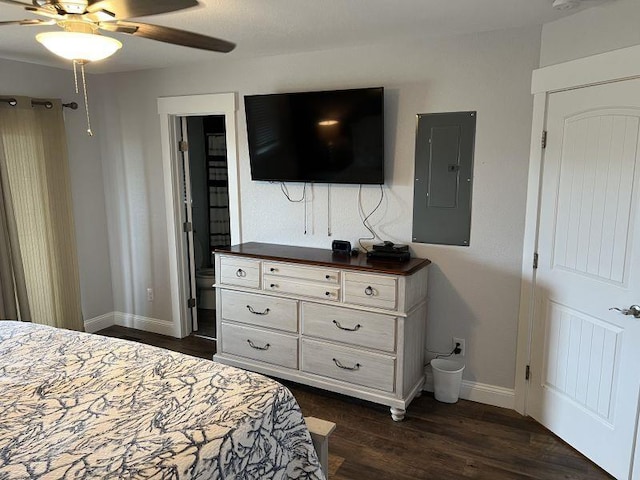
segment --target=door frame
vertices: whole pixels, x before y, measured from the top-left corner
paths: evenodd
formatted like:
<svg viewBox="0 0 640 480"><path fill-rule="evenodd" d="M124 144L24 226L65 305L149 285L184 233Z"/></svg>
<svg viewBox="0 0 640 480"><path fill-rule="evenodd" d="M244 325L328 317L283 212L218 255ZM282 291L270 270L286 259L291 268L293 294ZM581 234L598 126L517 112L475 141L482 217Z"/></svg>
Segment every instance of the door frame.
<svg viewBox="0 0 640 480"><path fill-rule="evenodd" d="M534 255L537 251L539 227L540 197L544 151L542 147L542 135L546 128L546 120L549 95L558 92L620 81L640 78L640 45L638 45L538 69L533 71L531 91L534 97L533 105L532 136L528 180L522 265L520 304L518 326L515 389L515 410L524 415L527 414L528 383L525 377L526 368L530 363L532 334L534 322L533 314L536 274L533 264Z"/></svg>
<svg viewBox="0 0 640 480"><path fill-rule="evenodd" d="M160 117L162 157L167 228L169 274L173 333L174 337L183 338L191 333L191 326L189 321L187 299L187 286L181 273L186 267L182 254L185 242L182 227L184 213L181 202L181 190L178 165L179 156L178 141L179 136L178 123L179 117L194 116L225 115L225 124L229 189L229 201L231 240L232 244L241 243L240 193L237 142L237 93L210 94L168 97L158 98L158 112Z"/></svg>

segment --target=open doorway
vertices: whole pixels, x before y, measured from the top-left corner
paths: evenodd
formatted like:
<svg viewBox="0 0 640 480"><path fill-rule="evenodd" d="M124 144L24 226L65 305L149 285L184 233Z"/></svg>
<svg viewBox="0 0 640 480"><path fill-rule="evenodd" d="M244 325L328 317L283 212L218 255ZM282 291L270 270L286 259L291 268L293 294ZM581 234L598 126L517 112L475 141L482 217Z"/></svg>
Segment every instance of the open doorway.
<svg viewBox="0 0 640 480"><path fill-rule="evenodd" d="M165 187L169 277L171 290L171 301L173 328L173 336L180 338L190 335L194 328L193 318L197 319L197 285L189 281L196 278L187 274L192 268L195 270L195 242L185 235L185 223L194 222L186 217L185 198L184 193L185 185L181 146L183 121L193 116L218 116L224 118L224 125L227 166L230 226L230 237L232 245L241 243L241 230L238 173L237 136L236 125L237 95L233 93L220 93L188 96L164 97L158 99L158 112L160 116L164 181Z"/></svg>
<svg viewBox="0 0 640 480"><path fill-rule="evenodd" d="M214 249L231 246L229 199L229 182L225 124L225 117L220 115L182 117L180 123L183 142L181 150L183 154L182 173L184 196L185 239L187 247L185 251L190 300L189 309L193 334L216 339L216 315L215 274L213 258Z"/></svg>

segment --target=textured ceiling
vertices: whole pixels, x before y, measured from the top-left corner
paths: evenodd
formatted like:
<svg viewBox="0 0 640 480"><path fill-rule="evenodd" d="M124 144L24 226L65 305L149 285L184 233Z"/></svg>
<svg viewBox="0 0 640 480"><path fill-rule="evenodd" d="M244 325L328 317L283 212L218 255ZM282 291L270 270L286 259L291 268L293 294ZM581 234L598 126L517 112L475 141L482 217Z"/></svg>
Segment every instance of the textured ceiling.
<svg viewBox="0 0 640 480"><path fill-rule="evenodd" d="M541 24L576 11L560 12L551 8L552 0L200 0L202 6L178 12L139 19L145 22L175 27L222 38L237 43L237 48L226 56L239 58L302 52L384 42L392 39L430 36L439 37ZM206 52L118 34L108 34L120 39L124 45L121 51L103 62L91 66L91 70L97 72L109 72L172 66L176 64L211 60L225 54ZM50 27L1 26L0 31L0 57L67 68L67 64L47 52L34 39L36 33L57 28ZM20 9L7 4L0 4L0 21L35 17ZM598 0L586 0L585 7L594 4Z"/></svg>

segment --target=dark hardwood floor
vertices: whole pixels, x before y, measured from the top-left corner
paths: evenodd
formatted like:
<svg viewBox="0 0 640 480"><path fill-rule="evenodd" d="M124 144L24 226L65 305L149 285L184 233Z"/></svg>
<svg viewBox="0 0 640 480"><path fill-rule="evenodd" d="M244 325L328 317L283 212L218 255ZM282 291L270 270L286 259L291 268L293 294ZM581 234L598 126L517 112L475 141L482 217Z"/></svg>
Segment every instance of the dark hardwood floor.
<svg viewBox="0 0 640 480"><path fill-rule="evenodd" d="M530 418L521 416L514 411L463 400L451 405L438 402L428 393L412 402L404 422L393 422L386 407L284 381L294 394L305 416L315 416L335 422L338 426L330 439L330 478L337 480L399 480L420 479L449 480L466 478L493 480L537 479L542 480L591 480L612 478L591 462ZM98 334L141 342L204 358L210 359L215 350L215 341L192 336L181 340L122 327L109 327Z"/></svg>
<svg viewBox="0 0 640 480"><path fill-rule="evenodd" d="M216 346L215 341L193 335L183 339L178 339L171 337L143 331L119 326L111 326L96 333L101 335L129 340L155 346L197 357L211 359L215 351Z"/></svg>

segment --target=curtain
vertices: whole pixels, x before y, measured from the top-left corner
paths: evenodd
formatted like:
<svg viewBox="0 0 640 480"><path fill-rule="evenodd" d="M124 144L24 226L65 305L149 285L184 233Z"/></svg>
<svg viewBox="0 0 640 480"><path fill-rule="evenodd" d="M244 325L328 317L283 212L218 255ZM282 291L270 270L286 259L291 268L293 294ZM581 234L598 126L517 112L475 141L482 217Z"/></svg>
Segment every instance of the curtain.
<svg viewBox="0 0 640 480"><path fill-rule="evenodd" d="M80 291L71 197L70 180L61 101L50 101L51 108L39 105L32 106L30 98L17 97L17 105L0 104L0 165L3 189L4 225L8 237L17 240L17 245L9 241L11 257L17 257L10 274L2 273L3 304L10 294L5 293L5 277L13 277L14 289L22 320L29 320L23 316L23 303L28 301L31 322L76 330L84 330L80 304ZM21 280L20 264L22 266L26 295L20 294ZM5 265L0 258L0 267L4 271Z"/></svg>
<svg viewBox="0 0 640 480"><path fill-rule="evenodd" d="M25 321L31 321L24 273L18 241L15 219L12 202L9 190L2 137L0 134L0 319L17 319Z"/></svg>
<svg viewBox="0 0 640 480"><path fill-rule="evenodd" d="M209 175L209 205L210 237L209 242L210 248L214 248L225 247L231 245L229 200L228 185L228 174L226 154L226 137L224 133L215 133L213 134L207 134L207 152Z"/></svg>

